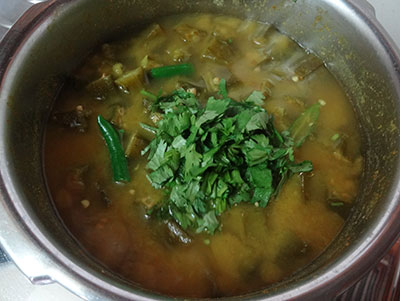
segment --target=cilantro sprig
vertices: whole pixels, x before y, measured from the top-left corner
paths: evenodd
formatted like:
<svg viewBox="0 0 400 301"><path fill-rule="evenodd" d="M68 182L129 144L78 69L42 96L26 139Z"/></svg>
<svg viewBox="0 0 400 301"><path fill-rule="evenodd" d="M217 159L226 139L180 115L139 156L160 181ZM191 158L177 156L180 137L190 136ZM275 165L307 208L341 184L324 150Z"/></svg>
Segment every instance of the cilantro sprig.
<svg viewBox="0 0 400 301"><path fill-rule="evenodd" d="M221 214L236 204L244 202L251 203L264 208L272 197L276 197L285 181L294 173L309 172L313 167L310 161L295 163L293 154L295 145L288 131L278 132L273 125L273 116L267 113L261 106L265 100L262 92L254 91L245 101L239 102L229 99L224 79L222 79L218 96L209 98L205 106L201 106L199 102L193 94L181 89L174 92L170 96L158 98L153 105L154 109L163 113L163 117L154 129L155 137L142 154L148 153L148 179L155 188L164 189L166 197L150 211L164 219L173 219L184 229L192 229L198 232L206 232L213 234L220 226L218 218Z"/></svg>

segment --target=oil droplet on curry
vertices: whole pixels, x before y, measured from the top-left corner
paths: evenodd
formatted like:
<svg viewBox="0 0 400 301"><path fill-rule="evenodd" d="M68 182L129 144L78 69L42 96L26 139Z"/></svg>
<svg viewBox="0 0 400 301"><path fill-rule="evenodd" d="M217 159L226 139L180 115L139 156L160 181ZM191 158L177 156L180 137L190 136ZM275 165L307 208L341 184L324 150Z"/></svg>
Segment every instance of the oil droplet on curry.
<svg viewBox="0 0 400 301"><path fill-rule="evenodd" d="M141 287L171 296L192 297L217 297L238 295L265 288L290 276L320 255L340 231L351 209L357 194L362 165L358 125L351 106L343 90L319 59L267 24L224 16L197 14L166 17L128 39L103 45L89 57L79 69L70 77L55 104L47 128L45 138L45 171L49 188L56 207L66 226L86 250L108 268ZM210 96L218 97L221 81L225 82L229 98L238 101L244 100L256 90L262 93L264 99L260 107L273 116L273 123L278 133L286 132L312 105L319 104L320 113L317 120L306 121L305 127L311 130L302 144L294 149L294 162L311 161L313 168L310 172L291 173L282 186L264 208L257 202L242 202L233 204L216 216L220 226L212 233L183 227L174 218L163 219L148 212L167 197L164 190L154 188L149 180L148 154L141 154L155 135L141 127L141 123L156 127L163 115L151 109L152 102L179 89L191 93L204 105ZM99 114L115 128L126 158L130 180L123 183L114 183L110 152L96 121ZM176 75L160 79L150 76L153 68L187 63L193 64L194 74Z"/></svg>

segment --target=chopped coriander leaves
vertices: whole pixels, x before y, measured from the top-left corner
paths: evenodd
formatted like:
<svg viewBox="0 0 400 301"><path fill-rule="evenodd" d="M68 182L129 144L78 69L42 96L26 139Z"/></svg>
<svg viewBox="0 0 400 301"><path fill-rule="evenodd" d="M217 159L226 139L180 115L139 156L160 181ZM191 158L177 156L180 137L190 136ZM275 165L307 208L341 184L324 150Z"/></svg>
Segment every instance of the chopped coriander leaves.
<svg viewBox="0 0 400 301"><path fill-rule="evenodd" d="M192 229L198 232L206 232L213 234L220 226L218 218L224 212L236 204L244 202L252 203L260 207L266 207L271 198L276 197L285 181L294 173L307 172L312 170L312 163L308 161L295 163L293 153L295 144L303 141L311 130L308 128L299 130L301 138L293 140L287 131L280 133L275 129L272 117L261 106L264 102L264 94L255 90L244 102L237 102L229 98L226 88L226 82L222 78L219 88L218 98L210 97L203 108L193 94L181 89L174 92L169 96L157 98L153 105L153 109L162 113L163 117L157 124L157 128L151 128L155 133L155 137L142 154L148 153L148 179L156 189L163 189L167 197L151 209L151 213L165 219L173 219L184 229ZM309 122L316 122L315 117L319 112L319 108L314 107L318 112L311 112L312 118L304 117Z"/></svg>
<svg viewBox="0 0 400 301"><path fill-rule="evenodd" d="M245 101L247 103L248 103L261 106L264 104L265 97L263 93L255 90L250 95Z"/></svg>
<svg viewBox="0 0 400 301"><path fill-rule="evenodd" d="M227 97L228 99L228 94L226 88L226 81L225 79L221 79L219 85L219 93L222 97L226 99Z"/></svg>

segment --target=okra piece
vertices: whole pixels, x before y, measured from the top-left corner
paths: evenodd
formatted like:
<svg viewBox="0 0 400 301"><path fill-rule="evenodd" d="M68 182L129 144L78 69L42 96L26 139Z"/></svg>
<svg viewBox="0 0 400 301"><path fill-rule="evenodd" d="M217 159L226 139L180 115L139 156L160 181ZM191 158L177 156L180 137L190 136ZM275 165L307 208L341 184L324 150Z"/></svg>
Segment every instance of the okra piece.
<svg viewBox="0 0 400 301"><path fill-rule="evenodd" d="M215 62L225 64L229 64L233 58L234 56L234 52L232 46L227 42L226 41L215 38L214 37L209 45L209 46L202 55L205 58Z"/></svg>
<svg viewBox="0 0 400 301"><path fill-rule="evenodd" d="M134 89L138 89L142 87L144 79L144 72L142 67L139 67L135 69L124 74L116 80L115 81L116 84L123 87L125 89L130 89L128 88Z"/></svg>
<svg viewBox="0 0 400 301"><path fill-rule="evenodd" d="M102 100L106 98L110 93L114 91L115 87L114 88L114 83L112 79L111 75L104 75L103 73L102 77L88 84L86 88L89 92L91 94L97 99Z"/></svg>
<svg viewBox="0 0 400 301"><path fill-rule="evenodd" d="M141 151L146 147L147 143L142 139L138 137L137 133L133 133L129 138L125 151L125 155L128 157L136 157L140 156Z"/></svg>
<svg viewBox="0 0 400 301"><path fill-rule="evenodd" d="M296 76L298 76L299 80L302 80L316 70L321 66L323 65L323 61L321 60L317 57L314 55L310 54L303 60L302 60L296 68L295 71Z"/></svg>

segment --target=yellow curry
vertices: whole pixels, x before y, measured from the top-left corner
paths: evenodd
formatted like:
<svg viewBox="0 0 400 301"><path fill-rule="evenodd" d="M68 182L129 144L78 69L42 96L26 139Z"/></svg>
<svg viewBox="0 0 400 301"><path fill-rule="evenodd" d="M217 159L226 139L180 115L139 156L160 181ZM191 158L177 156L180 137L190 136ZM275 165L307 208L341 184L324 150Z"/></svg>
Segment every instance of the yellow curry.
<svg viewBox="0 0 400 301"><path fill-rule="evenodd" d="M357 195L362 163L358 125L351 106L343 90L319 59L267 24L225 16L197 14L168 17L125 40L105 44L87 58L83 65L70 78L55 103L45 135L45 169L49 189L59 214L67 227L86 250L108 268L139 286L170 296L193 297L218 297L238 295L258 290L285 279L320 255L340 231ZM155 137L152 131L166 117L152 109L152 103L179 90L205 106L210 96L218 100L221 87L226 89L226 98L240 102L256 91L261 103L256 110L271 117L277 133L286 133L313 106L318 105L319 115L317 120L305 121L310 131L299 147L293 147L293 164L310 161L313 169L290 174L280 188L261 206L259 201L230 202L234 194L225 194L228 206L215 214L218 221L215 231L197 231L171 218L162 219L150 212L170 195L149 180L149 154L143 151ZM120 139L128 170L129 180L117 183L113 180L110 154L96 120L99 115L112 126ZM192 72L159 79L152 77L152 69L177 65L193 66Z"/></svg>

